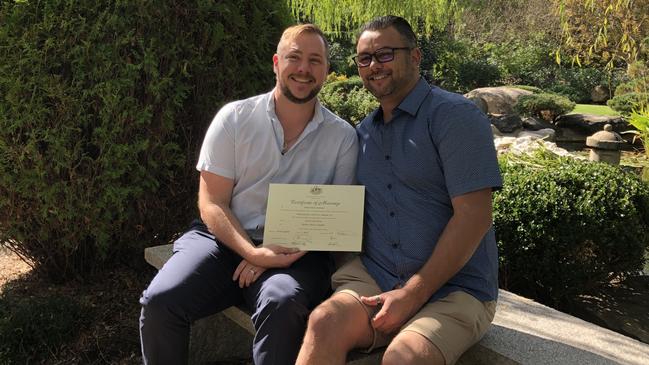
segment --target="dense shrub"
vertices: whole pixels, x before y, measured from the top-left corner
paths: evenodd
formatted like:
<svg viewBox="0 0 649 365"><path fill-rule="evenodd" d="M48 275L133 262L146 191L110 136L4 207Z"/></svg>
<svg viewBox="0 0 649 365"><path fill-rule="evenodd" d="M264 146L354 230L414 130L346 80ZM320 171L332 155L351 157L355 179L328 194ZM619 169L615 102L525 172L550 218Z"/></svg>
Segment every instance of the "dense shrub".
<svg viewBox="0 0 649 365"><path fill-rule="evenodd" d="M615 95L618 96L629 93L649 92L649 77L641 77L643 78L638 78L619 85L615 90Z"/></svg>
<svg viewBox="0 0 649 365"><path fill-rule="evenodd" d="M370 92L366 90L363 86L362 80L357 75L350 78L329 82L324 85L319 96L321 103L342 118L354 125L358 123L373 110L378 107L379 103Z"/></svg>
<svg viewBox="0 0 649 365"><path fill-rule="evenodd" d="M643 62L638 61L631 64L628 67L627 73L628 81L618 86L615 90L615 95L617 96L628 93L649 93L649 67Z"/></svg>
<svg viewBox="0 0 649 365"><path fill-rule="evenodd" d="M587 292L591 288L619 275L642 270L644 252L649 246L649 185L640 180L636 174L625 172L618 167L601 163L585 162L569 158L547 157L549 153L541 151L531 158L505 156L500 160L504 181L503 189L494 194L494 221L501 258L501 286L527 297L535 298L551 305L560 304L575 294Z"/></svg>
<svg viewBox="0 0 649 365"><path fill-rule="evenodd" d="M514 41L491 44L488 46L492 61L500 68L503 80L507 83L514 84L524 84L540 86L546 86L545 78L553 76L554 70L549 74L540 71L553 70L557 67L553 59L549 55L552 51L552 47L547 43L542 34L537 34L531 42ZM546 77L538 77L543 74Z"/></svg>
<svg viewBox="0 0 649 365"><path fill-rule="evenodd" d="M517 113L527 116L533 116L545 119L546 120L552 120L558 116L564 114L573 110L576 104L565 97L560 95L547 93L541 93L539 94L523 95L518 100L514 108Z"/></svg>
<svg viewBox="0 0 649 365"><path fill-rule="evenodd" d="M455 39L444 33L435 33L429 37L420 39L419 42L424 56L422 61L421 68L428 81L450 91L461 93L465 93L478 87L501 85L501 73L499 68L489 57L489 53L482 48L469 42Z"/></svg>
<svg viewBox="0 0 649 365"><path fill-rule="evenodd" d="M632 92L629 93L618 95L607 101L607 105L614 110L625 116L630 115L633 110L649 105L649 92L642 93Z"/></svg>
<svg viewBox="0 0 649 365"><path fill-rule="evenodd" d="M50 0L44 1L0 1L0 172L0 242L35 262L39 270L59 279L102 268L118 259L141 256L141 246L166 241L185 226L195 213L196 174L193 167L206 128L217 109L226 101L270 89L273 83L271 60L280 31L291 21L284 2L264 1L108 1Z"/></svg>
<svg viewBox="0 0 649 365"><path fill-rule="evenodd" d="M351 57L355 52L355 46L351 40L345 37L337 37L327 34L330 45L330 71L340 74L351 76L357 74L357 69Z"/></svg>
<svg viewBox="0 0 649 365"><path fill-rule="evenodd" d="M608 85L608 80L607 71L603 68L581 67L573 66L575 67L561 67L559 73L557 82L547 90L557 93L563 94L571 100L577 103L586 103L591 101L591 93L594 88L599 85Z"/></svg>

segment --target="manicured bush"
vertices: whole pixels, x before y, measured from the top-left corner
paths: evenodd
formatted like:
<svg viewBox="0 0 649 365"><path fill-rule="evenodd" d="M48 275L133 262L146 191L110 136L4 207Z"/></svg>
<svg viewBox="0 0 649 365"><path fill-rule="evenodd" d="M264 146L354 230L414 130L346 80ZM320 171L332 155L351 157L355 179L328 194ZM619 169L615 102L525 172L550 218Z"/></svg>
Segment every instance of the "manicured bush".
<svg viewBox="0 0 649 365"><path fill-rule="evenodd" d="M640 93L634 92L617 95L611 99L607 101L607 105L614 110L625 116L630 115L633 110L649 105L649 92Z"/></svg>
<svg viewBox="0 0 649 365"><path fill-rule="evenodd" d="M523 95L518 100L514 108L515 111L521 115L538 117L550 121L558 116L564 114L573 110L576 104L565 97L560 95L548 93L541 93L539 94Z"/></svg>
<svg viewBox="0 0 649 365"><path fill-rule="evenodd" d="M353 125L358 123L373 110L378 107L379 104L372 94L364 88L362 81L359 76L354 76L347 79L333 81L326 83L323 87L319 97L323 105Z"/></svg>
<svg viewBox="0 0 649 365"><path fill-rule="evenodd" d="M642 269L644 253L649 246L649 186L635 174L607 164L588 162L556 156L540 149L535 155L529 157L503 156L500 165L504 180L504 188L494 194L494 222L500 254L500 273L501 287L548 304L561 306L568 299L619 276Z"/></svg>
<svg viewBox="0 0 649 365"><path fill-rule="evenodd" d="M0 1L0 232L0 242L33 261L39 271L52 279L62 279L99 270L120 260L141 258L143 246L164 242L183 229L195 214L197 175L193 167L205 131L214 114L224 102L270 89L274 82L271 61L280 32L291 20L285 2L261 1L116 1L49 0L45 1Z"/></svg>
<svg viewBox="0 0 649 365"><path fill-rule="evenodd" d="M516 88L524 90L529 91L535 94L543 93L543 91L541 88L533 86L527 85L512 85L508 87L511 87Z"/></svg>

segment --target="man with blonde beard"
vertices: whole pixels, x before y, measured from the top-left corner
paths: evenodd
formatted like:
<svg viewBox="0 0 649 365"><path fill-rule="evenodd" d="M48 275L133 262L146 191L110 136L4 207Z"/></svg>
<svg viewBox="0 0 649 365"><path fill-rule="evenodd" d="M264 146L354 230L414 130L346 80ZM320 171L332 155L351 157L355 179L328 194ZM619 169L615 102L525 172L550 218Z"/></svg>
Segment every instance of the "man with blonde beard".
<svg viewBox="0 0 649 365"><path fill-rule="evenodd" d="M273 58L276 86L271 92L225 105L216 115L206 134L197 165L200 175L198 203L201 219L174 243L174 254L152 281L141 297L140 335L144 362L148 364L182 364L187 362L190 324L194 321L220 311L230 306L244 304L250 308L256 333L253 342L253 356L255 364L294 364L300 346L309 312L330 293L330 276L334 264L327 252L299 252L276 246L261 246L269 183L334 184L351 184L354 179L358 146L354 128L319 104L316 97L326 78L328 70L328 44L322 32L312 24L292 26L284 31Z"/></svg>

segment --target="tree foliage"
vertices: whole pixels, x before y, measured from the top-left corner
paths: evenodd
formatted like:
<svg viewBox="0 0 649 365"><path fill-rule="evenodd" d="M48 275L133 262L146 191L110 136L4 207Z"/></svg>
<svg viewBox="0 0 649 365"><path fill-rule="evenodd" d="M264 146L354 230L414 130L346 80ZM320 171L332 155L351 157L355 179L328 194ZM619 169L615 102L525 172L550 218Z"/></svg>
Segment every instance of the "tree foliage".
<svg viewBox="0 0 649 365"><path fill-rule="evenodd" d="M347 0L342 1L330 0L287 0L296 18L307 20L319 25L325 31L339 33L347 29L355 29L363 23L377 16L390 14L401 16L408 20L413 26L422 22L425 30L440 29L444 28L452 18L458 15L460 10L457 0L429 0L407 1L369 1Z"/></svg>
<svg viewBox="0 0 649 365"><path fill-rule="evenodd" d="M554 0L556 4L556 11L561 17L563 40L562 50L570 54L574 62L580 65L584 62L598 62L611 67L617 62L622 61L630 63L638 59L641 51L649 36L649 0ZM557 59L560 60L560 51L557 51Z"/></svg>
<svg viewBox="0 0 649 365"><path fill-rule="evenodd" d="M536 43L540 42L553 44L559 44L561 33L560 18L556 13L547 10L548 0L472 0L462 2L462 14L453 25L453 30L456 35L479 44L490 43L500 44L521 43Z"/></svg>

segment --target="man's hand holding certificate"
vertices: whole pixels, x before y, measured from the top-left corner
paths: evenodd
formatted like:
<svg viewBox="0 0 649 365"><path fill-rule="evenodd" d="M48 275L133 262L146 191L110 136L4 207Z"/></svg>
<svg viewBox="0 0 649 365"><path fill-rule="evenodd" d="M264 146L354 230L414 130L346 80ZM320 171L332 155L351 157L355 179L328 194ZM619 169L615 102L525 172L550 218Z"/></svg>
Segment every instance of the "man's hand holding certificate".
<svg viewBox="0 0 649 365"><path fill-rule="evenodd" d="M306 251L361 251L362 243L362 231L364 200L364 186L339 185L279 184L270 184L265 226L264 233L264 245L274 244L279 246L296 248Z"/></svg>

